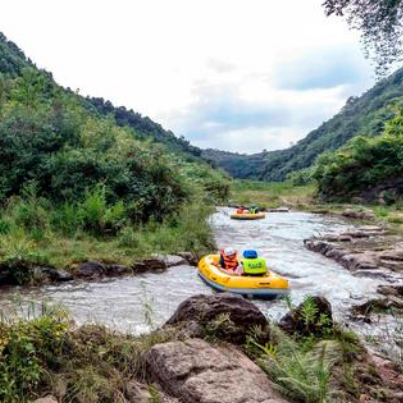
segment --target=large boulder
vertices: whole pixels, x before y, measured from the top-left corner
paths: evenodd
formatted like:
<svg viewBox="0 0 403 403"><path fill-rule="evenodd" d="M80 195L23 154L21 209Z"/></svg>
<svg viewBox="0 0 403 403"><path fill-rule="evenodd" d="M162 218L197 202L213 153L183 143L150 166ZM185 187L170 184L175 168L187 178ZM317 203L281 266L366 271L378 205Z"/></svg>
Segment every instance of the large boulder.
<svg viewBox="0 0 403 403"><path fill-rule="evenodd" d="M173 315L166 323L168 325L189 324L194 328L196 324L207 330L214 332L214 336L236 343L243 343L252 329L257 326L266 331L268 336L268 321L262 312L252 303L249 300L226 293L221 294L205 295L197 295L190 298L181 303Z"/></svg>
<svg viewBox="0 0 403 403"><path fill-rule="evenodd" d="M333 327L333 323L332 308L330 302L325 297L319 296L313 296L305 299L299 306L292 310L282 317L279 323L279 327L286 333L290 335L299 335L306 336L311 334L320 335L324 333Z"/></svg>
<svg viewBox="0 0 403 403"><path fill-rule="evenodd" d="M153 346L146 356L146 361L149 374L160 386L167 393L178 398L183 403L285 403L286 401L277 395L265 373L245 356L231 346L212 346L200 339L192 339L185 342L179 341L160 344Z"/></svg>

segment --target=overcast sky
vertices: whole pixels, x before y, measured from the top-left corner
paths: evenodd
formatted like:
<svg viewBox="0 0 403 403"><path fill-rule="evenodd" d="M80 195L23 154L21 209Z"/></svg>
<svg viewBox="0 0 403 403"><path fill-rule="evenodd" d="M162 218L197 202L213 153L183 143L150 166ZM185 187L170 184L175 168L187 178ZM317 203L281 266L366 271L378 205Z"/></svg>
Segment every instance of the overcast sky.
<svg viewBox="0 0 403 403"><path fill-rule="evenodd" d="M178 135L183 135L195 145L247 153L288 147L336 113L350 95L359 95L374 84L373 68L363 57L357 33L349 30L343 20L325 17L321 6L323 0L37 0L0 0L0 31L17 43L38 66L52 72L58 83L79 90L84 95L100 96L149 116Z"/></svg>

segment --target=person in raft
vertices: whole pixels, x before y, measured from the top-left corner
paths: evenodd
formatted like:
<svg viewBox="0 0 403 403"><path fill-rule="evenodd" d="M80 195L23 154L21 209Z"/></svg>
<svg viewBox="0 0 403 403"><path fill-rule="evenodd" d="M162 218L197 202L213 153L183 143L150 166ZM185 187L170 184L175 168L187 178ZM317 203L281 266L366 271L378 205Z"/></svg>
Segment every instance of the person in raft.
<svg viewBox="0 0 403 403"><path fill-rule="evenodd" d="M256 250L244 250L241 261L238 260L237 251L232 248L227 248L220 252L220 261L219 263L221 267L230 274L234 275L257 276L261 276L267 274L267 266L266 259L259 257Z"/></svg>
<svg viewBox="0 0 403 403"><path fill-rule="evenodd" d="M236 210L236 214L248 214L249 212L250 211L243 206L241 206Z"/></svg>
<svg viewBox="0 0 403 403"><path fill-rule="evenodd" d="M219 264L221 268L230 274L234 275L242 275L242 267L238 259L237 252L234 248L229 247L222 250L220 252L220 257Z"/></svg>

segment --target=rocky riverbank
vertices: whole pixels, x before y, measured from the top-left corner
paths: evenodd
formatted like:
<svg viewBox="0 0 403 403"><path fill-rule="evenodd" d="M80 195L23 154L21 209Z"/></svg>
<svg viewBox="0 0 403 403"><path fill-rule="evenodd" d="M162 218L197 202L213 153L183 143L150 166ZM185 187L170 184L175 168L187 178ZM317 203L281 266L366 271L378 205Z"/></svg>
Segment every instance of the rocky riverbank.
<svg viewBox="0 0 403 403"><path fill-rule="evenodd" d="M371 299L358 306L354 306L352 310L352 318L370 321L371 314L375 312L387 312L393 309L403 312L403 237L391 234L386 227L370 225L358 227L352 231L338 235L327 235L311 238L304 241L305 246L310 250L321 254L337 262L350 271L356 277L370 277L382 282L377 291L383 296L378 299Z"/></svg>
<svg viewBox="0 0 403 403"><path fill-rule="evenodd" d="M183 265L197 265L199 257L189 252L184 252L177 255L169 255L163 256L155 255L143 260L134 263L130 266L99 261L86 261L71 265L65 269L59 269L52 266L37 264L23 260L18 260L6 263L0 264L0 286L25 285L40 285L52 283L62 283L77 280L86 280L84 281L98 280L107 277L117 277L125 275L133 275L151 271L156 272L161 272L166 270L171 267Z"/></svg>
<svg viewBox="0 0 403 403"><path fill-rule="evenodd" d="M163 328L141 338L113 334L100 327L88 326L65 333L64 358L74 363L67 374L64 360L55 367L49 364L47 377L58 379L58 384L48 381L34 392L51 395L37 399L35 403L88 402L107 401L133 403L159 402L184 403L284 403L296 401L323 402L332 396L334 402L367 403L384 402L397 403L403 400L403 377L396 366L366 350L354 335L341 329L333 320L331 305L322 297L308 297L301 306L293 308L278 324L270 323L254 304L244 299L225 294L194 296L182 303ZM86 383L95 376L97 381L89 391ZM70 400L72 391L82 397ZM80 383L74 376L81 372ZM89 364L93 373L88 374Z"/></svg>

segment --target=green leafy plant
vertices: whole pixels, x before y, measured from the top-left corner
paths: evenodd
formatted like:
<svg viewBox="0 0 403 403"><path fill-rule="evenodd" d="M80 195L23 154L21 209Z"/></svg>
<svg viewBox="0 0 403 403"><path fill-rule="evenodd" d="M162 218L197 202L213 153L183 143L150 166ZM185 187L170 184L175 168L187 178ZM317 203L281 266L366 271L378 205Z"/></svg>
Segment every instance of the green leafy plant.
<svg viewBox="0 0 403 403"><path fill-rule="evenodd" d="M273 355L273 348L261 347L265 354L261 357L260 362L262 368L266 371L282 393L296 400L308 403L329 403L334 392L330 385L331 369L340 357L340 350L337 342L332 340L326 340L317 342L309 351L301 351L296 343L284 334L280 334L276 338L279 342L276 347L275 353Z"/></svg>

